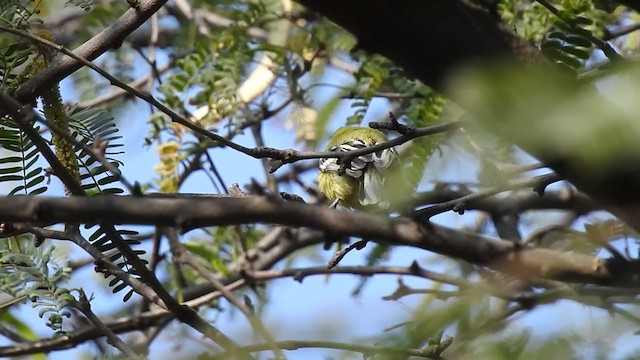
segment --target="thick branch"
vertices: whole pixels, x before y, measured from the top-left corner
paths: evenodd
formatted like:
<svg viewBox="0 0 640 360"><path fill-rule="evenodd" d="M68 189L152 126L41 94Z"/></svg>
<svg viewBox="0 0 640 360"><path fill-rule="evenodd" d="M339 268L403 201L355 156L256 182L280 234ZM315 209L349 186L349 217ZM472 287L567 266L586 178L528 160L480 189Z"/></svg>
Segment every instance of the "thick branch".
<svg viewBox="0 0 640 360"><path fill-rule="evenodd" d="M167 0L137 0L135 9L131 8L110 25L98 34L73 51L75 54L83 59L93 60L110 49L119 47L123 40L161 8ZM23 103L29 103L45 89L62 80L77 70L82 66L81 62L68 56L59 56L53 63L48 66L46 70L36 76L23 84L17 89L14 95Z"/></svg>
<svg viewBox="0 0 640 360"><path fill-rule="evenodd" d="M143 197L102 197L82 198L78 197L62 198L22 196L0 197L0 219L6 222L30 222L57 223L61 222L88 223L142 224L164 226L177 226L186 229L208 226L220 226L245 223L270 223L327 230L336 236L354 236L395 245L413 246L480 265L487 266L519 277L530 278L541 277L569 281L630 287L640 286L640 280L635 275L638 269L637 264L611 259L607 260L580 254L569 254L551 250L516 246L512 243L431 224L424 225L406 218L392 218L349 211L339 211L323 207L283 201L272 197L219 198L215 199L178 199Z"/></svg>

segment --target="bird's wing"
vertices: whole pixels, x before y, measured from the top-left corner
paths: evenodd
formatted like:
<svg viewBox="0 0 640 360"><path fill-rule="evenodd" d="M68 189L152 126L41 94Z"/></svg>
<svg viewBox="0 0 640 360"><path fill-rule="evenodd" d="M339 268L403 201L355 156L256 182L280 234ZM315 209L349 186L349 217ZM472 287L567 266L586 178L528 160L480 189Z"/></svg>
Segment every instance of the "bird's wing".
<svg viewBox="0 0 640 360"><path fill-rule="evenodd" d="M354 178L361 178L367 167L371 164L378 170L382 170L388 168L395 160L399 158L395 148L390 148L377 151L373 153L367 154L354 158L345 170L345 174ZM367 147L367 144L361 140L350 140L342 144L332 147L329 151L334 151L345 152L352 151ZM337 158L322 158L319 165L321 171L326 172L332 172L336 173L340 170L340 165Z"/></svg>

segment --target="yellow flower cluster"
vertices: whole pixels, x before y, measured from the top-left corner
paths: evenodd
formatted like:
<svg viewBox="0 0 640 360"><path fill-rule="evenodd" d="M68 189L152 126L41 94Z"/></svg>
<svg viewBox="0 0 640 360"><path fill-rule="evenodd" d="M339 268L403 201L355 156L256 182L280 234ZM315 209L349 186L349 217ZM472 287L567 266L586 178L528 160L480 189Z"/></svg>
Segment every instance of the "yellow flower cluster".
<svg viewBox="0 0 640 360"><path fill-rule="evenodd" d="M160 162L154 168L154 170L161 178L158 184L161 192L169 193L178 191L178 183L179 179L178 168L181 158L180 152L181 144L175 141L171 141L158 145L156 148L160 158Z"/></svg>

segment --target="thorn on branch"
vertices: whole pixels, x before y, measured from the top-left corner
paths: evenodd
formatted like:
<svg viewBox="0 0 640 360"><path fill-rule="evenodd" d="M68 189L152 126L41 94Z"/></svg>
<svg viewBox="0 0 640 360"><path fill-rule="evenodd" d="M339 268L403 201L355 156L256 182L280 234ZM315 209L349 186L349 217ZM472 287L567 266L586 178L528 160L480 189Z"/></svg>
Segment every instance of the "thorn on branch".
<svg viewBox="0 0 640 360"><path fill-rule="evenodd" d="M416 322L412 321L405 321L391 326L383 329L383 332L389 332L396 329L410 325L412 325Z"/></svg>
<svg viewBox="0 0 640 360"><path fill-rule="evenodd" d="M422 269L418 263L414 260L409 267L409 271L410 270L412 274L420 274L422 271Z"/></svg>
<svg viewBox="0 0 640 360"><path fill-rule="evenodd" d="M373 122L369 123L369 127L376 129L383 129L388 130L395 131L403 135L409 134L415 130L413 127L405 125L399 123L394 113L389 111L389 117L388 121L382 122Z"/></svg>
<svg viewBox="0 0 640 360"><path fill-rule="evenodd" d="M45 240L45 237L41 234L36 234L38 233L34 234L35 238L35 242L34 244L36 248L41 246Z"/></svg>
<svg viewBox="0 0 640 360"><path fill-rule="evenodd" d="M540 176L536 178L539 179L539 183L532 185L532 190L537 193L540 197L543 197L545 193L547 187L551 184L561 179L556 176L550 175L552 176Z"/></svg>
<svg viewBox="0 0 640 360"><path fill-rule="evenodd" d="M131 196L142 196L144 195L142 190L141 185L138 181L135 181L133 185Z"/></svg>
<svg viewBox="0 0 640 360"><path fill-rule="evenodd" d="M338 265L339 262L343 259L346 254L355 249L358 250L362 250L367 244L369 240L361 240L352 244L347 247L336 252L333 258L328 262L327 267L329 269L331 269Z"/></svg>
<svg viewBox="0 0 640 360"><path fill-rule="evenodd" d="M285 192L280 192L281 197L285 200L288 201L298 202L302 203L306 203L303 198L296 194L293 194Z"/></svg>
<svg viewBox="0 0 640 360"><path fill-rule="evenodd" d="M51 167L47 167L43 169L44 171L44 175L47 179L47 185L50 185L51 181L51 176L54 175L55 175L52 168Z"/></svg>
<svg viewBox="0 0 640 360"><path fill-rule="evenodd" d="M233 183L228 190L229 190L230 195L237 196L243 196L247 195L243 192L238 183Z"/></svg>
<svg viewBox="0 0 640 360"><path fill-rule="evenodd" d="M465 211L466 206L466 202L462 201L457 203L453 206L452 210L460 215L463 215Z"/></svg>
<svg viewBox="0 0 640 360"><path fill-rule="evenodd" d="M262 196L267 195L267 193L264 188L255 178L251 178L251 182L247 187L248 190L252 193Z"/></svg>
<svg viewBox="0 0 640 360"><path fill-rule="evenodd" d="M139 10L140 5L138 0L127 0L128 5L129 5L132 9Z"/></svg>
<svg viewBox="0 0 640 360"><path fill-rule="evenodd" d="M302 271L296 271L292 277L293 280L298 282L301 283L302 283L305 277L306 277Z"/></svg>
<svg viewBox="0 0 640 360"><path fill-rule="evenodd" d="M255 307L252 302L251 298L246 294L244 294L243 297L244 304L249 310L251 314L255 315Z"/></svg>
<svg viewBox="0 0 640 360"><path fill-rule="evenodd" d="M278 170L278 169L284 165L284 162L281 160L275 160L270 158L267 163L268 165L268 169L269 173L273 173Z"/></svg>
<svg viewBox="0 0 640 360"><path fill-rule="evenodd" d="M101 259L97 259L94 263L95 267L94 268L94 272L103 274L108 275L110 274L108 268L107 264L102 260Z"/></svg>
<svg viewBox="0 0 640 360"><path fill-rule="evenodd" d="M394 301L399 299L410 294L411 294L411 289L405 285L401 278L398 278L397 283L398 283L398 287L392 294L385 296L382 297L383 300L388 301Z"/></svg>

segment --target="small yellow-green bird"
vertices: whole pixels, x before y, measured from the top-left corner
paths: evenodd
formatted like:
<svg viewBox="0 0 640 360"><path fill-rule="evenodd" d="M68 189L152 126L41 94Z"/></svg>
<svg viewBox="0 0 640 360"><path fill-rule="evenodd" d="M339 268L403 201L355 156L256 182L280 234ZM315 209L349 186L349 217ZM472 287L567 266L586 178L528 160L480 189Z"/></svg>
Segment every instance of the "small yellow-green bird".
<svg viewBox="0 0 640 360"><path fill-rule="evenodd" d="M389 208L389 202L384 193L385 172L399 156L393 147L357 157L353 159L342 175L338 174L340 167L337 158L322 158L319 162L320 172L317 179L320 190L332 202L332 206L336 206L339 202L342 205L360 209L371 208ZM378 130L366 127L342 127L336 131L325 150L344 152L355 150L387 141L385 134Z"/></svg>

